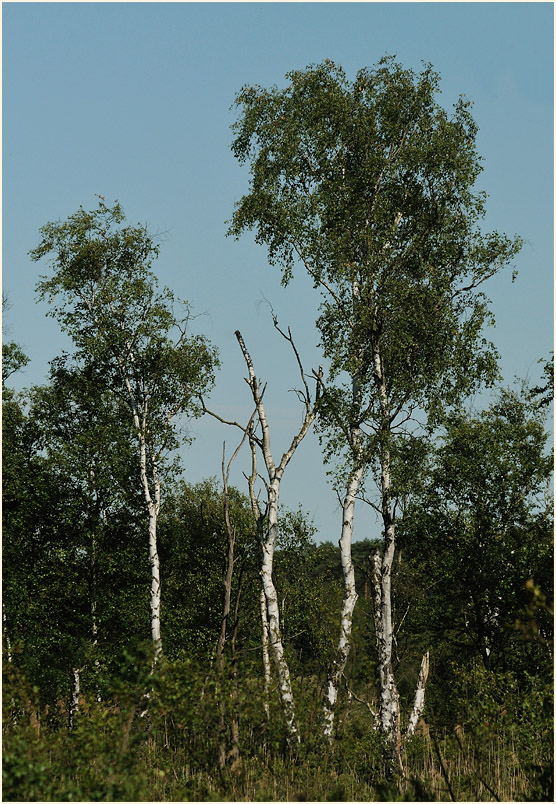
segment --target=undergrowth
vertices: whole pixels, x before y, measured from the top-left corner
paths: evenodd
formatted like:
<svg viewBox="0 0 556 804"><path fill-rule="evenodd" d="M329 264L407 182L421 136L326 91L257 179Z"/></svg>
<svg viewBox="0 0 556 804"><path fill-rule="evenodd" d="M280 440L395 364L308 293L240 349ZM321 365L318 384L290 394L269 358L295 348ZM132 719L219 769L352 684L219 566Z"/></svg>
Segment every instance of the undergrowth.
<svg viewBox="0 0 556 804"><path fill-rule="evenodd" d="M150 690L148 707L145 711L144 683L121 682L105 701L82 696L72 729L68 727L67 705L61 700L55 705L41 705L37 694L11 666L4 676L3 801L13 801L501 801L553 800L552 736L548 729L538 731L534 740L532 730L541 724L547 701L537 696L537 709L528 701L530 723L515 724L504 717L477 717L451 730L421 723L420 732L403 746L404 776L390 777L386 775L383 746L363 707L353 706L343 711L336 740L329 746L318 737L318 689L304 699L312 703L300 707L299 718L303 731L301 745L292 751L285 738L277 703L271 703L270 723L265 716L261 692L253 681L232 698L229 684L193 674L191 662L173 662L149 677ZM238 715L240 755L221 767L218 758L222 743L231 748L231 718Z"/></svg>

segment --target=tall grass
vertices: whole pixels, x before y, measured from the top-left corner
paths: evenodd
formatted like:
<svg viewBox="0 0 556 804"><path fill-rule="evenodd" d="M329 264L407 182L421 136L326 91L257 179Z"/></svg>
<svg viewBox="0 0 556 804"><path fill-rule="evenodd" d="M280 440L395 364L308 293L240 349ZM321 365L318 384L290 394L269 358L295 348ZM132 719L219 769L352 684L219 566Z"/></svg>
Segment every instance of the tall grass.
<svg viewBox="0 0 556 804"><path fill-rule="evenodd" d="M294 754L287 745L276 696L272 698L271 723L266 723L261 688L253 675L233 699L224 684L194 675L188 662L168 666L150 682L154 690L147 717L140 717L144 706L140 685L122 685L104 703L82 697L74 728L69 730L63 701L56 706L39 705L36 692L14 673L8 673L4 685L4 741L3 801L119 801L387 801L504 801L551 800L551 736L524 732L518 723L460 725L453 729L427 727L422 721L420 732L404 746L404 775L389 779L385 772L385 756L381 739L372 728L366 708L355 706L342 712L340 731L332 746L319 739L320 698L316 681L305 680L298 713L303 732L302 745ZM239 715L241 759L220 768L218 761L220 743L226 739L232 699Z"/></svg>

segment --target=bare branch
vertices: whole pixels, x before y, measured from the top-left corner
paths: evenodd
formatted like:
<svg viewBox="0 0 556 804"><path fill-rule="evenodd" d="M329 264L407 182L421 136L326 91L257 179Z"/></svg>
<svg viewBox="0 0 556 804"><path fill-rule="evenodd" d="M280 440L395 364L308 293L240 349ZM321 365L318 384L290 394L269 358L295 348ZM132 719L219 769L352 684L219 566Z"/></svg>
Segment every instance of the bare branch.
<svg viewBox="0 0 556 804"><path fill-rule="evenodd" d="M249 377L247 381L251 389L262 431L262 441L257 442L262 450L269 476L274 476L276 469L270 449L270 432L262 397L259 387L257 378L255 374L253 363L242 336L239 330L236 330L235 334L243 354L248 369Z"/></svg>
<svg viewBox="0 0 556 804"><path fill-rule="evenodd" d="M360 703L364 704L367 708L372 716L376 727L378 728L380 724L378 714L374 711L369 702L357 696L353 691L347 684L347 680L344 675L344 681L346 689L353 698Z"/></svg>
<svg viewBox="0 0 556 804"><path fill-rule="evenodd" d="M249 425L247 426L242 425L238 422L225 419L215 412L206 407L204 400L200 395L198 398L203 412L213 417L222 423L230 426L234 426L243 431L245 435L248 435ZM253 432L251 436L262 449L262 442ZM249 421L251 422L254 416L253 412Z"/></svg>
<svg viewBox="0 0 556 804"><path fill-rule="evenodd" d="M272 313L273 321L275 329L281 334L283 338L289 342L295 356L298 366L300 374L305 390L305 395L304 397L306 404L309 403L310 395L304 372L303 367L299 353L293 339L290 327L288 325L288 335L279 327L278 320L273 311ZM318 392L318 385L317 387L317 394Z"/></svg>
<svg viewBox="0 0 556 804"><path fill-rule="evenodd" d="M240 442L236 448L226 467L226 471L224 471L225 449L225 441L223 447L222 470L223 481L226 494L229 480L229 475L231 467L250 432L256 412L256 410L254 410L248 422L247 426L244 430L244 434Z"/></svg>
<svg viewBox="0 0 556 804"><path fill-rule="evenodd" d="M405 612L395 632L396 636L398 634L409 611L411 607L411 602L410 602L407 607Z"/></svg>

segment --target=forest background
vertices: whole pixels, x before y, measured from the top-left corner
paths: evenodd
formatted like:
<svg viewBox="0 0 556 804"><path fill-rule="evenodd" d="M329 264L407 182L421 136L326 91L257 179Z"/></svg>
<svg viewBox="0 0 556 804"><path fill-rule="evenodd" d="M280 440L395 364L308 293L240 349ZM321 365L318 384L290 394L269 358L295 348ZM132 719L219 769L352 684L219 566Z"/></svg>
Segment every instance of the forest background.
<svg viewBox="0 0 556 804"><path fill-rule="evenodd" d="M533 387L543 384L542 369L552 347L552 6L542 4L368 4L184 4L72 5L6 4L3 9L4 63L4 191L3 230L4 287L10 306L4 317L7 340L17 342L31 361L8 382L16 390L46 382L49 361L72 346L33 298L38 272L27 255L44 223L95 206L95 194L121 201L129 223L147 222L151 232L160 234L161 255L154 268L160 282L194 305L193 328L219 348L221 362L210 406L224 418L245 422L252 412L243 359L233 334L240 327L252 352L257 369L269 383L266 402L281 453L300 417L295 396L286 392L297 382L290 354L273 330L268 301L282 326L291 326L307 368L318 366L317 299L308 280L297 276L295 293L281 287L278 273L267 266L264 251L246 234L238 242L224 236L235 204L246 190L246 173L230 155L233 98L244 84L282 85L287 71L329 58L352 75L364 65L372 66L386 53L395 53L404 66L421 70L421 60L431 61L441 74L442 104L446 109L464 92L480 129L476 146L485 163L476 187L488 191L486 227L522 236L525 245L512 262L519 274L512 285L510 269L493 278L487 290L498 325L487 334L497 345L504 384L510 386L515 375ZM277 563L278 579L287 584L289 557L302 555L308 580L328 570L341 576L326 542L338 541L341 508L325 476L318 440L310 433L296 454L284 479L282 501L294 513L301 504L305 515L291 514L284 531L292 541ZM243 767L242 776L212 778L210 756L201 757L202 735L188 736L174 724L177 736L165 736L166 743L185 741L200 763L184 770L172 795L212 797L248 791L253 795L305 795L296 781L301 771L277 770L284 735L277 729L275 753L262 741L266 773ZM447 743L428 743L416 762L431 788L414 786L407 795L431 795L435 784L461 798L468 791L465 773L483 780L480 795L493 795L492 769L519 747L506 734L498 755L488 728L458 750ZM327 796L355 798L393 793L380 787L384 773L378 745L362 741L361 722L345 717L350 751L330 761ZM195 442L179 453L189 485L219 475L223 439L231 434L207 416L188 425ZM40 788L48 762L60 761L65 744L46 757L39 748L27 766L10 768L11 782L56 798L56 791ZM124 747L119 752L120 770L104 789L93 768L77 773L91 798L121 794L126 764L140 756ZM333 637L337 587L327 585L325 596L317 599L322 629L312 629L316 656ZM497 705L491 686L501 682L472 663L460 678L462 700L470 689L484 695L484 709ZM354 537L361 542L360 567L369 559L366 542L380 538L380 527L368 506L358 505ZM547 792L546 754L521 760L525 794ZM131 626L125 641L129 665L118 712L128 712L122 702L142 685L133 674L143 672ZM32 713L40 712L61 689L54 673L31 678ZM170 788L168 758L148 756L149 789L164 798ZM373 637L356 621L357 649L352 681L375 671L363 658ZM92 715L81 733L84 756L96 747L91 733L118 727L118 717L101 728ZM187 510L188 496L207 494L207 506L216 505L219 492L190 486L177 506ZM168 728L166 711L152 716L151 753L161 748L157 727ZM409 701L418 668L414 645L410 651L406 697ZM454 727L461 712L436 712L438 729ZM520 605L544 607L546 589L534 588L533 598L520 597ZM231 482L245 493L243 474L250 466L237 460ZM364 570L357 580L363 610L371 616ZM214 617L203 624L196 649L208 647ZM365 711L370 693L364 686L349 693ZM513 772L516 792L518 772L497 769L498 794ZM470 411L487 406L493 397L484 395L467 400ZM321 671L309 663L301 674L310 686ZM195 696L206 682L189 674L189 694ZM257 742L255 714L248 735L255 756ZM458 791L450 761L461 764ZM471 754L487 764L470 772ZM216 566L208 588L220 589ZM291 592L297 617L305 605ZM435 699L441 702L448 688L439 684ZM212 716L220 724L216 691ZM69 773L65 794L77 783ZM531 728L544 709L532 712ZM325 544L315 553L307 544ZM171 674L160 683L177 683ZM26 694L18 679L17 694Z"/></svg>

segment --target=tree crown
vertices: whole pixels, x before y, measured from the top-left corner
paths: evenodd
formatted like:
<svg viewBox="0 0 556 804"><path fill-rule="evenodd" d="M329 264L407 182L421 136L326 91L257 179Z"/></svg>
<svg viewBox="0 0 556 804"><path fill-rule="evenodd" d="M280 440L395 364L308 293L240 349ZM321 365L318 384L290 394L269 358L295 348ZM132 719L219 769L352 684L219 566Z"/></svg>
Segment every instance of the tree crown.
<svg viewBox="0 0 556 804"><path fill-rule="evenodd" d="M161 438L166 445L171 433L170 420L175 414L185 411L195 415L199 412L195 402L199 393L211 385L217 361L216 352L203 337L188 335L190 309L186 302L181 316L176 315L174 294L167 288L160 289L151 267L160 250L145 226L123 227L124 215L118 202L110 209L102 198L97 209L89 212L81 208L64 222L51 222L41 228L41 242L29 255L35 261L52 254L53 274L49 277L42 276L37 286L40 298L48 300L52 304L51 313L76 344L78 361L88 373L102 375L103 382L137 412L149 413L150 439Z"/></svg>
<svg viewBox="0 0 556 804"><path fill-rule="evenodd" d="M339 421L381 429L420 408L432 419L483 381L492 383L497 374L495 349L483 336L483 328L491 319L486 298L476 289L517 254L522 240L495 233L482 234L479 224L485 213L485 194L473 189L482 167L475 142L478 129L471 113L471 102L461 96L450 114L438 103L439 75L427 64L419 75L387 56L373 69L359 70L353 83L331 60L288 74L285 89L245 86L235 100L241 115L234 126L233 152L240 161L251 164L250 190L237 204L229 231L235 236L254 228L257 242L267 245L270 261L281 266L285 284L291 280L295 266L301 262L322 294L321 314L317 322L336 386L323 401L321 422L329 412ZM351 389L355 380L358 390L354 397Z"/></svg>

